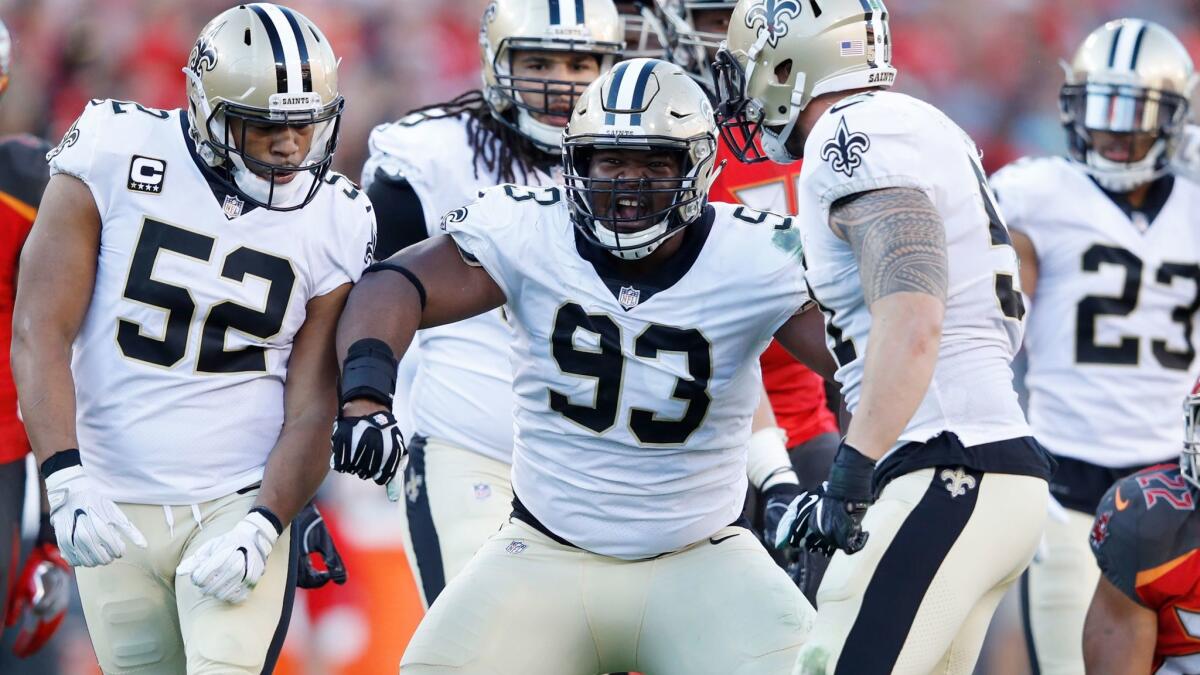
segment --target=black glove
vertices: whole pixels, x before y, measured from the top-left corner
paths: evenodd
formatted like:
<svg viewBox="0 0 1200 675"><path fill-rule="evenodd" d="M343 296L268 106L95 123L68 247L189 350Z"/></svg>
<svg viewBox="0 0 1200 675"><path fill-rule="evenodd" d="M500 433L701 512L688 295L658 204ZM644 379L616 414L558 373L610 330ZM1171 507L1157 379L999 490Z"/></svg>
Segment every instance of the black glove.
<svg viewBox="0 0 1200 675"><path fill-rule="evenodd" d="M762 527L762 537L768 548L775 549L779 525L789 507L804 490L796 483L780 483L769 488L762 493L760 501L762 505L761 519ZM785 553L789 552L788 547L784 549ZM790 560L795 556L788 556Z"/></svg>
<svg viewBox="0 0 1200 675"><path fill-rule="evenodd" d="M295 518L293 531L299 538L302 557L299 565L297 583L300 588L313 589L322 587L331 580L338 585L344 584L347 579L346 569L320 513L315 504L310 501ZM319 555L324 563L325 570L318 570L312 559L313 553Z"/></svg>
<svg viewBox="0 0 1200 675"><path fill-rule="evenodd" d="M851 555L865 546L869 534L861 530L861 522L872 500L872 479L875 462L863 455L843 441L840 445L827 481L815 490L801 494L795 498L780 520L775 543L776 548L802 545L809 550L831 556L838 548Z"/></svg>
<svg viewBox="0 0 1200 675"><path fill-rule="evenodd" d="M402 459L406 459L407 453L403 437L391 412L381 410L368 416L356 417L339 417L334 424L331 440L331 467L337 472L351 474L365 480L370 479L380 485L388 484L398 471L402 470Z"/></svg>

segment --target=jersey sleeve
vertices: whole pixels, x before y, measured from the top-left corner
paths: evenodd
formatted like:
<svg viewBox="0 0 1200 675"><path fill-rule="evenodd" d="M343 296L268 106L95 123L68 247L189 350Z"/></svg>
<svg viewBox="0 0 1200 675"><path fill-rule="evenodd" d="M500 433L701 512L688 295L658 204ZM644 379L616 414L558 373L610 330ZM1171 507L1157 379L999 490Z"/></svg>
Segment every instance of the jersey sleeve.
<svg viewBox="0 0 1200 675"><path fill-rule="evenodd" d="M438 147L438 138L444 135L437 120L420 124L412 124L403 120L378 126L369 135L369 157L363 169L364 189L370 189L373 182L382 179L407 182L421 203L426 227L430 236L439 234L438 224L442 214L436 210L438 185L451 177L443 176L439 167L446 163L434 160L442 154Z"/></svg>
<svg viewBox="0 0 1200 675"><path fill-rule="evenodd" d="M516 297L515 291L520 287L520 266L525 248L524 243L538 226L538 216L532 209L561 204L561 190L557 188L527 188L510 185L501 185L481 191L475 201L444 214L439 221L440 230L452 237L468 264L478 265L484 268L510 300ZM522 227L515 227L519 221Z"/></svg>
<svg viewBox="0 0 1200 675"><path fill-rule="evenodd" d="M336 229L338 236L330 237L325 260L321 268L326 272L316 280L314 296L324 295L347 283L356 283L361 277L364 269L374 262L374 253L376 245L376 221L373 207L366 195L348 179L338 174L336 182L322 189L337 190L335 219L338 225Z"/></svg>
<svg viewBox="0 0 1200 675"><path fill-rule="evenodd" d="M1098 506L1089 537L1091 547L1100 569L1105 578L1133 601L1145 607L1146 601L1138 594L1137 579L1141 566L1141 552L1147 544L1142 541L1140 522L1145 514L1140 491L1128 478L1110 488Z"/></svg>
<svg viewBox="0 0 1200 675"><path fill-rule="evenodd" d="M1008 165L997 171L988 181L995 195L1002 214L1009 228L1020 232L1028 237L1038 251L1047 250L1046 232L1044 227L1039 227L1036 211L1031 206L1038 200L1036 195L1047 186L1041 181L1049 179L1051 187L1061 182L1053 176L1042 176L1045 172L1041 170L1041 161L1025 158Z"/></svg>
<svg viewBox="0 0 1200 675"><path fill-rule="evenodd" d="M806 143L803 175L814 195L819 199L822 212L827 214L831 205L839 199L863 192L889 188L908 188L921 190L934 199L933 188L921 168L930 161L922 152L922 135L927 132L917 124L908 108L890 108L876 103L868 94L849 98L830 109L814 128Z"/></svg>
<svg viewBox="0 0 1200 675"><path fill-rule="evenodd" d="M97 203L98 211L104 215L106 208L105 192L100 181L104 166L98 166L97 155L105 135L105 123L111 114L103 101L91 101L85 107L81 114L67 130L58 145L49 151L46 156L50 175L63 174L73 176L89 186Z"/></svg>

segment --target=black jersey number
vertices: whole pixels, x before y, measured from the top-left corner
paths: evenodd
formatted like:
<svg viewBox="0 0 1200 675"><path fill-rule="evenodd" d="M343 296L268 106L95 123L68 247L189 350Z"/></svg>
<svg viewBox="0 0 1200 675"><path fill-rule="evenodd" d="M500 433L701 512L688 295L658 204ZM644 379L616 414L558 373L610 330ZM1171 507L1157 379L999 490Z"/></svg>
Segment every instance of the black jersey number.
<svg viewBox="0 0 1200 675"><path fill-rule="evenodd" d="M133 255L124 291L126 299L167 311L162 338L145 335L140 324L126 319L118 320L117 343L126 357L163 367L173 367L184 358L196 305L188 288L152 279L152 274L159 252L164 250L205 262L209 261L216 239L146 217ZM269 282L266 305L262 311L229 302L218 303L212 307L203 324L196 370L206 373L258 372L266 369L265 349L256 345L234 350L225 350L226 331L233 329L265 340L280 331L295 281L295 272L288 260L240 246L228 255L223 262L221 276L242 283L246 276L256 276Z"/></svg>
<svg viewBox="0 0 1200 675"><path fill-rule="evenodd" d="M989 239L992 247L1007 247L1012 250L1012 241L1006 224L998 208L994 194L991 189L977 155L971 154L971 164L976 176L988 221ZM1007 318L1019 321L1025 316L1026 310L1021 293L1016 288L1015 275L1007 272L995 272L994 277L994 289L998 304L1003 315Z"/></svg>
<svg viewBox="0 0 1200 675"><path fill-rule="evenodd" d="M1121 267L1125 273L1120 296L1087 296L1080 301L1077 310L1076 341L1076 362L1082 364L1137 365L1140 351L1139 338L1135 336L1122 336L1116 345L1105 345L1096 343L1096 320L1102 316L1129 316L1138 305L1144 270L1143 261L1130 251L1118 247L1096 244L1083 253L1082 270L1086 272L1098 272L1104 264ZM1155 282L1170 286L1176 278L1191 279L1195 284L1196 294L1190 304L1173 307L1171 319L1182 327L1185 347L1181 352L1169 348L1166 339L1151 339L1151 351L1162 367L1175 370L1187 370L1195 359L1196 351L1192 342L1193 318L1200 306L1200 265L1164 262L1155 274Z"/></svg>
<svg viewBox="0 0 1200 675"><path fill-rule="evenodd" d="M625 365L622 353L620 328L612 318L603 314L588 314L579 304L569 303L560 308L556 314L551 339L551 351L558 368L564 373L596 380L592 405L570 404L567 394L549 389L550 407L574 422L597 433L604 433L616 425ZM689 378L678 378L672 397L688 403L684 413L677 419L662 419L655 411L638 408L630 409L629 428L641 443L659 445L676 445L684 443L699 427L707 415L711 399L708 388L712 373L711 343L697 330L652 324L633 341L636 357L653 360L665 351L686 354ZM598 346L590 349L577 347L574 338L578 330L596 336Z"/></svg>

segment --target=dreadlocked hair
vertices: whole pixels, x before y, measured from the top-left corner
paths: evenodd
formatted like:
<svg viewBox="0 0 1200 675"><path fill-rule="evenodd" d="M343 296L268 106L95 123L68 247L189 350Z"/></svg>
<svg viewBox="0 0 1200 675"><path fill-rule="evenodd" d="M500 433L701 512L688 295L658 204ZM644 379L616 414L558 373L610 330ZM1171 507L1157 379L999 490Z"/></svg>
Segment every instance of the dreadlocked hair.
<svg viewBox="0 0 1200 675"><path fill-rule="evenodd" d="M467 116L466 130L469 144L474 152L472 161L475 178L479 178L480 163L502 183L527 183L531 174L540 167L545 167L554 161L549 155L541 151L527 138L495 118L486 102L482 90L477 89L466 92L449 101L417 108L406 115L403 124L410 126L426 121ZM518 181L514 167L521 173Z"/></svg>

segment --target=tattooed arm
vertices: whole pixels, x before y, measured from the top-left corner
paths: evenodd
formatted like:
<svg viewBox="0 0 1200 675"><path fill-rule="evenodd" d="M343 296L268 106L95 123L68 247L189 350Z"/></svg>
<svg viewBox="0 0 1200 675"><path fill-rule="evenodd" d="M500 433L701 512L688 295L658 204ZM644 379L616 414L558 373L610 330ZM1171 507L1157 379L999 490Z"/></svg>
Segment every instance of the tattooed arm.
<svg viewBox="0 0 1200 675"><path fill-rule="evenodd" d="M938 355L948 284L948 267L944 227L939 213L924 192L912 189L892 188L855 194L833 204L829 225L837 236L848 242L857 260L864 297L872 318L859 402L847 431L846 442L870 458L878 460L896 441L926 394Z"/></svg>

